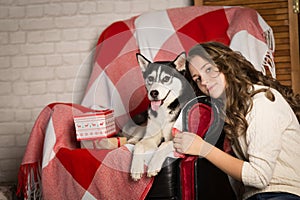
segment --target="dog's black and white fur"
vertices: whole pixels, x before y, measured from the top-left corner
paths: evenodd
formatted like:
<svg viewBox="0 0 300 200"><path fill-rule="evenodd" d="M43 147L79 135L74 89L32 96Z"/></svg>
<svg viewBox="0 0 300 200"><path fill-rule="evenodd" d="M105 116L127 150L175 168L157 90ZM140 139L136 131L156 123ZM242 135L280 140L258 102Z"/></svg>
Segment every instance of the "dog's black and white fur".
<svg viewBox="0 0 300 200"><path fill-rule="evenodd" d="M176 57L175 60L171 61L151 62L142 55L137 53L137 59L142 71L147 91L148 98L151 102L147 114L147 126L135 126L134 130L129 130L130 128L124 128L124 132L134 132L133 137L128 139L128 143L135 144L133 152L133 155L131 167L131 177L135 180L139 180L144 173L144 167L145 161L148 155L147 152L154 152L148 164L147 175L148 177L155 176L161 170L163 163L167 156L173 151L172 134L172 129L174 124L180 113L181 109L188 100L192 98L193 91L190 85L184 76L186 63L186 54L183 52Z"/></svg>

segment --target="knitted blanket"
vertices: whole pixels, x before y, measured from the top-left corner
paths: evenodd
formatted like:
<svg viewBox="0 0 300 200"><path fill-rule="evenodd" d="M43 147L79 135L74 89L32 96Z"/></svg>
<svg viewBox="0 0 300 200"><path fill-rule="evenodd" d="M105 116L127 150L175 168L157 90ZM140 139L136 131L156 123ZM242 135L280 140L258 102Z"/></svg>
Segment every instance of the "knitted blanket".
<svg viewBox="0 0 300 200"><path fill-rule="evenodd" d="M95 62L85 94L81 104L88 107L94 105L98 105L108 108L114 109L117 124L120 129L134 115L148 108L148 101L141 71L136 59L136 53L139 52L151 61L168 60L173 60L182 52L187 51L193 46L198 43L210 41L218 41L230 46L233 50L241 52L255 67L259 71L266 73L268 70L275 78L275 68L273 58L274 48L274 39L272 30L256 11L250 8L238 7L203 6L199 7L195 6L190 7L176 8L153 12L145 13L139 16L111 24L100 36L95 51Z"/></svg>
<svg viewBox="0 0 300 200"><path fill-rule="evenodd" d="M19 179L18 194L22 193L25 199L120 199L120 197L127 199L143 199L150 189L153 179L144 177L138 182L133 181L128 174L130 168L131 156L131 151L124 146L114 150L101 150L79 149L76 140L73 116L92 110L82 106L74 104L55 103L47 106L42 110L35 123L31 133L27 147L19 173Z"/></svg>

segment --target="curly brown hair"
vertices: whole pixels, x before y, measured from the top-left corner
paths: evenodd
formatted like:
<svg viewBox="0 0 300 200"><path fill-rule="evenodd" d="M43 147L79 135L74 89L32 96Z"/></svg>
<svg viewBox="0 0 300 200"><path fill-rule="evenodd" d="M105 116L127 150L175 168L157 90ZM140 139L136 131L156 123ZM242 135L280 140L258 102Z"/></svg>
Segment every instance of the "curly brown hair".
<svg viewBox="0 0 300 200"><path fill-rule="evenodd" d="M227 84L225 90L226 98L226 102L224 102L224 122L225 120L224 130L228 138L233 141L239 136L246 133L248 126L248 124L245 117L251 109L253 105L253 101L251 97L257 93L263 91L268 98L273 102L275 98L270 89L265 89L254 91L254 87L253 84L262 85L278 90L289 104L293 110L297 117L298 121L300 121L300 94L294 94L291 88L283 85L278 81L270 76L265 75L258 71L254 67L241 53L234 51L225 45L217 42L208 42L206 43L199 44L190 49L188 56L188 61L195 56L199 56L218 67L218 68L225 76ZM192 79L189 73L187 73L187 78L191 83L197 94L201 93L199 89ZM187 71L189 72L189 67L187 66Z"/></svg>

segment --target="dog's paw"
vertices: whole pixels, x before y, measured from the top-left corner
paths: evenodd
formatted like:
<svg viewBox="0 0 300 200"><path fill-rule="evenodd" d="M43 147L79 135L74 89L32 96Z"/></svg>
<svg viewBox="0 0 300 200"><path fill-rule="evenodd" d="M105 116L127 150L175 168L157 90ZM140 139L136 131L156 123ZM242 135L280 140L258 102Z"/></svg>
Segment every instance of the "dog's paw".
<svg viewBox="0 0 300 200"><path fill-rule="evenodd" d="M159 172L161 170L157 170L153 171L148 171L147 173L147 177L151 177L156 176Z"/></svg>
<svg viewBox="0 0 300 200"><path fill-rule="evenodd" d="M162 166L163 168L163 163L165 159L165 158L160 156L159 154L155 154L150 161L148 165L147 174L148 177L156 176L161 170Z"/></svg>
<svg viewBox="0 0 300 200"><path fill-rule="evenodd" d="M147 170L147 176L149 177L156 176L161 170L162 164L158 164L157 166L157 163L150 162L150 163Z"/></svg>
<svg viewBox="0 0 300 200"><path fill-rule="evenodd" d="M135 181L137 181L141 179L143 175L143 173L131 173L131 178Z"/></svg>
<svg viewBox="0 0 300 200"><path fill-rule="evenodd" d="M161 163L152 162L152 159L148 166L147 172L147 176L149 177L156 176L161 170L162 163L160 164Z"/></svg>
<svg viewBox="0 0 300 200"><path fill-rule="evenodd" d="M135 181L137 181L141 179L144 173L144 170L143 169L139 170L131 169L131 178Z"/></svg>
<svg viewBox="0 0 300 200"><path fill-rule="evenodd" d="M130 171L132 179L136 181L142 178L142 177L144 173L144 165L143 158L140 156L134 154L131 165L131 171Z"/></svg>

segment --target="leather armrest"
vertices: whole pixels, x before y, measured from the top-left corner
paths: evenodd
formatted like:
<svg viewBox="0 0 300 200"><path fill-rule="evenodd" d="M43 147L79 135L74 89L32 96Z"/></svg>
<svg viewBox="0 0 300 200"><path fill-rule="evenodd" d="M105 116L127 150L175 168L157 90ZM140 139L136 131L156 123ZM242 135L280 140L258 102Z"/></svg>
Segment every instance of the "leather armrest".
<svg viewBox="0 0 300 200"><path fill-rule="evenodd" d="M154 199L159 199L161 200L166 199L179 199L180 195L180 175L179 164L181 160L182 159L177 159L168 157L165 161L162 169L155 178L152 187L149 192L146 198L147 200Z"/></svg>

